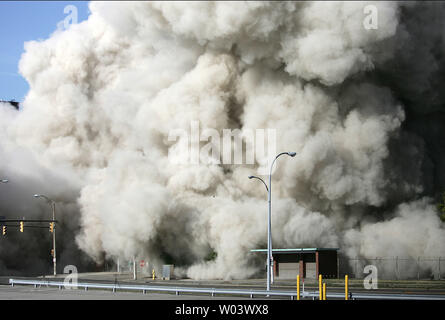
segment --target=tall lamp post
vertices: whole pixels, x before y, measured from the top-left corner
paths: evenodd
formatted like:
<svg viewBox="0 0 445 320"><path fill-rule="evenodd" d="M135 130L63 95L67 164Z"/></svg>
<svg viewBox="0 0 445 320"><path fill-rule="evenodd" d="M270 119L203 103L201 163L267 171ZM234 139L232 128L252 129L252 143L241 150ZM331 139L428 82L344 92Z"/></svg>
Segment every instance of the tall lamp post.
<svg viewBox="0 0 445 320"><path fill-rule="evenodd" d="M53 233L52 231L53 237L53 264L54 270L53 272L55 277L56 275L56 237L55 239L56 227L54 222L53 229ZM46 200L51 205L52 209L52 217L53 223L55 220L55 201L54 201L46 196L45 195L35 194L34 197L37 198L42 198Z"/></svg>
<svg viewBox="0 0 445 320"><path fill-rule="evenodd" d="M249 176L249 179L256 178L263 182L268 192L268 239L267 262L267 291L271 290L270 289L271 279L271 275L273 266L272 255L272 247L271 224L271 193L272 171L274 164L278 157L285 154L289 156L293 157L297 154L294 152L282 152L276 156L272 163L270 168L269 181L269 188L266 184L263 179L256 176Z"/></svg>

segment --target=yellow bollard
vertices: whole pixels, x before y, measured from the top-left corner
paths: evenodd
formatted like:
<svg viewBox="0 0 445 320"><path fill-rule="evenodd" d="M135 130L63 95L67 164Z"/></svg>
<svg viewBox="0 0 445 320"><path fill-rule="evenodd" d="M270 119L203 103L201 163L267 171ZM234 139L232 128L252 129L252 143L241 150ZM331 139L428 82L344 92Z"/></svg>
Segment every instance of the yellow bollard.
<svg viewBox="0 0 445 320"><path fill-rule="evenodd" d="M319 278L319 300L322 300L322 276L320 273Z"/></svg>
<svg viewBox="0 0 445 320"><path fill-rule="evenodd" d="M326 300L326 283L323 283L323 300Z"/></svg>
<svg viewBox="0 0 445 320"><path fill-rule="evenodd" d="M153 269L152 272L152 279L155 280L155 269Z"/></svg>
<svg viewBox="0 0 445 320"><path fill-rule="evenodd" d="M348 300L348 275L345 275L345 300Z"/></svg>
<svg viewBox="0 0 445 320"><path fill-rule="evenodd" d="M297 300L300 300L300 277L301 276L297 275Z"/></svg>

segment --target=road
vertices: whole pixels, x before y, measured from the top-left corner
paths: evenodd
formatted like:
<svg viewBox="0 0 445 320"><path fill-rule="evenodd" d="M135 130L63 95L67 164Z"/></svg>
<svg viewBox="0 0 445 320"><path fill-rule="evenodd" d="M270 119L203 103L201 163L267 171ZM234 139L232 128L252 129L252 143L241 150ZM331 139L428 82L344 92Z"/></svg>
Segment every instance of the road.
<svg viewBox="0 0 445 320"><path fill-rule="evenodd" d="M128 292L116 292L97 290L91 290L87 291L81 290L69 290L65 289L61 290L49 287L34 288L33 286L14 286L0 285L0 300L226 300L228 297L213 297L206 295L181 295L153 293L145 293L147 294ZM230 300L251 300L249 297L230 297Z"/></svg>
<svg viewBox="0 0 445 320"><path fill-rule="evenodd" d="M252 300L247 296L222 296L217 294L214 298L206 294L180 294L158 293L126 292L118 291L114 293L109 289L97 290L60 290L56 287L45 287L35 288L31 285L27 286L19 285L12 287L8 285L10 277L2 276L0 280L0 300L17 299L82 300L94 299L103 300L216 300L220 299L241 300ZM153 280L148 277L140 277L133 281L131 275L122 273L80 273L78 277L79 282L85 282L117 284L164 286L238 289L253 290L265 290L265 279L233 280L229 281L217 280L198 281L188 279L165 281L159 279ZM377 290L367 290L359 286L359 281L351 281L350 291L354 294L391 294L424 295L445 297L445 281L434 281L424 282L420 281L410 282L381 282L382 286ZM344 287L336 280L327 280L327 293L338 293L341 298L344 293ZM293 280L287 281L277 281L271 289L275 290L294 291L296 287ZM60 274L55 278L51 276L28 278L38 280L61 281L66 275ZM306 284L306 291L314 292L319 289L316 280ZM274 297L270 300L282 299L286 300L290 297ZM258 298L265 299L260 295Z"/></svg>
<svg viewBox="0 0 445 320"><path fill-rule="evenodd" d="M5 285L0 285L0 300L251 300L289 300L289 297L273 297L267 298L263 296L257 297L252 299L248 296L227 296L216 295L213 297L207 294L199 294L181 293L178 295L171 293L164 293L148 292L144 294L141 291L137 292L119 291L113 292L106 289L90 289L87 291L80 289L75 290L69 289L59 289L56 287L47 287L45 286L35 287L31 285L17 285L13 286ZM440 295L430 292L416 291L418 292L398 292L396 293L423 295L428 299L439 297L443 299L445 295ZM368 294L382 294L395 293L397 292L379 291L375 291L360 292ZM342 300L343 292L339 290L332 290L329 292L341 294L334 300ZM356 294L360 294L359 292L355 291ZM309 296L307 299L312 300Z"/></svg>

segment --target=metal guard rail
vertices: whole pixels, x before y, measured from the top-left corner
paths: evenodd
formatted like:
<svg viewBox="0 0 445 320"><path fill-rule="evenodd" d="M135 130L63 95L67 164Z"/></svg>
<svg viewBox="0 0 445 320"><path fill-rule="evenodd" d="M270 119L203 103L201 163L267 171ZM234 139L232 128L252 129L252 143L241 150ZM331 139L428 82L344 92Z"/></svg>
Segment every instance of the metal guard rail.
<svg viewBox="0 0 445 320"><path fill-rule="evenodd" d="M204 293L211 294L212 298L216 294L249 295L251 299L256 296L286 296L293 300L297 295L297 291L259 290L246 290L234 289L212 288L177 287L155 286L110 284L92 283L75 283L58 281L25 280L21 279L8 279L12 287L16 284L20 285L49 286L53 286L61 288L65 287L84 288L87 292L88 288L101 289L110 289L114 292L119 289L122 290L130 290L141 291L145 294L147 291L162 292L173 292L178 296L180 292L187 293ZM408 300L445 300L445 296L402 294L354 294L350 293L349 300L363 299ZM318 291L309 292L308 290L300 293L301 298L312 298L314 301L320 297ZM344 293L330 293L325 296L330 298L345 299Z"/></svg>

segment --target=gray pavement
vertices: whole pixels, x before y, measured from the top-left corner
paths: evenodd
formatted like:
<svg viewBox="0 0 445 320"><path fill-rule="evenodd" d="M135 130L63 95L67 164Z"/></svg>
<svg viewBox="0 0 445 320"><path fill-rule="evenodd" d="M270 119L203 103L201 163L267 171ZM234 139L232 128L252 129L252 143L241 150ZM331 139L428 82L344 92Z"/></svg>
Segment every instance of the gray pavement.
<svg viewBox="0 0 445 320"><path fill-rule="evenodd" d="M160 293L118 292L114 293L108 290L59 290L55 288L35 288L31 286L16 286L12 288L8 283L9 278L21 278L2 276L0 280L0 299L48 299L52 300L63 299L75 300L96 299L102 300L106 299L121 300L129 299L134 300L213 300L224 299L237 300L250 299L250 297L236 296L212 296L204 294L183 294L177 295L166 293ZM207 280L175 279L171 280L153 279L147 275L139 274L137 280L133 280L133 275L129 273L102 272L98 273L84 273L78 274L78 282L110 283L123 284L141 284L157 286L170 286L212 288L256 289L260 290L265 289L266 283L265 279L227 280ZM445 281L379 281L379 290L364 290L363 285L363 280L355 279L349 281L350 293L374 293L384 294L388 293L420 295L445 296ZM327 284L327 293L344 293L344 281L340 279L323 279ZM296 290L296 284L294 280L276 280L271 289L276 290ZM314 280L305 280L305 290L314 292L318 290L318 283ZM62 280L67 276L62 274L56 277L50 276L26 278L40 280ZM289 299L282 296L280 299Z"/></svg>
<svg viewBox="0 0 445 320"><path fill-rule="evenodd" d="M81 290L72 290L66 289L60 290L56 288L47 288L43 287L39 288L35 288L32 286L12 286L0 285L0 300L226 300L228 297L214 297L203 295L183 295L152 293L146 293L146 294L131 292L120 292L118 291L114 293L110 291L100 290L91 290L87 291ZM251 300L249 297L230 297L230 300Z"/></svg>

